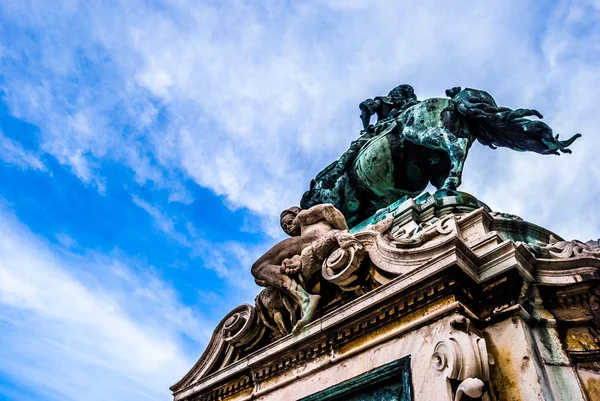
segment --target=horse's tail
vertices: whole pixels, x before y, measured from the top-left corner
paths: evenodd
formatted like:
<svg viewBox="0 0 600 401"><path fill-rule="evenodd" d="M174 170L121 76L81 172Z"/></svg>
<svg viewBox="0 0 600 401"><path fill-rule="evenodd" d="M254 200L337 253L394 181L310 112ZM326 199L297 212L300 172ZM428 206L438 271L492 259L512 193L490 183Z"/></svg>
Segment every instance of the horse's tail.
<svg viewBox="0 0 600 401"><path fill-rule="evenodd" d="M572 153L568 147L581 135L577 134L565 141L560 141L558 135L554 136L551 128L543 122L538 120L531 120L525 117L535 116L542 119L542 115L537 110L527 109L512 109L498 106L493 98L485 91L468 88L461 90L457 87L446 91L455 103L460 114L467 118L470 124L472 133L479 142L494 149L499 146L506 147L519 151L531 151L543 154L559 154L559 151L566 153Z"/></svg>

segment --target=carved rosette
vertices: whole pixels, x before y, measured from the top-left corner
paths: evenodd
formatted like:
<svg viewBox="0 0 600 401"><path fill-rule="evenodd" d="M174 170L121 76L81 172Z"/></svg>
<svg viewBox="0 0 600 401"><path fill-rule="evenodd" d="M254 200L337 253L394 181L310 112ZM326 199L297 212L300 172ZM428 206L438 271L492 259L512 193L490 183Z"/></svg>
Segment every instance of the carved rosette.
<svg viewBox="0 0 600 401"><path fill-rule="evenodd" d="M325 259L322 264L322 275L324 279L338 286L345 291L355 291L361 288L360 283L357 282L358 277L356 273L366 253L364 246L352 235L348 233L342 232L337 237L339 247L333 250Z"/></svg>
<svg viewBox="0 0 600 401"><path fill-rule="evenodd" d="M229 313L224 320L223 326L221 334L225 342L236 347L240 347L253 344L260 340L265 330L264 324L262 325L255 308L247 304L239 306Z"/></svg>
<svg viewBox="0 0 600 401"><path fill-rule="evenodd" d="M448 400L459 401L465 396L485 401L489 400L486 383L489 379L489 367L493 362L487 351L485 340L477 334L472 331L469 319L463 316L455 316L450 322L451 329L446 338L435 345L432 357L432 367L443 374L448 382ZM453 387L451 381L455 381L456 386ZM456 388L453 395L451 388Z"/></svg>

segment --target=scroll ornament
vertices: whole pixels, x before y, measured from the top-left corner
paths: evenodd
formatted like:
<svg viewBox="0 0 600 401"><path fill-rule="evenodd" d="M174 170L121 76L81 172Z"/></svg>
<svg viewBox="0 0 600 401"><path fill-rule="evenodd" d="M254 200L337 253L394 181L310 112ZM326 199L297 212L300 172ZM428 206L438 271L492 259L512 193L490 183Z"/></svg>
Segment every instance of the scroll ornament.
<svg viewBox="0 0 600 401"><path fill-rule="evenodd" d="M257 315L255 308L247 304L245 304L238 307L228 314L224 320L221 334L225 342L232 345L237 348L245 346L251 346L262 338L265 329Z"/></svg>
<svg viewBox="0 0 600 401"><path fill-rule="evenodd" d="M449 400L458 401L464 400L465 396L476 399L481 397L482 401L490 401L486 383L489 379L489 367L493 362L493 358L487 352L486 341L472 330L469 319L463 316L454 316L450 322L451 329L446 338L435 345L432 357L432 365L434 369L443 373L448 381L449 395ZM452 393L453 387L457 390Z"/></svg>
<svg viewBox="0 0 600 401"><path fill-rule="evenodd" d="M345 291L354 291L359 290L361 286L357 281L358 277L356 273L362 260L366 253L364 246L352 235L346 232L342 232L336 237L339 247L332 251L322 264L322 275L324 279L335 284Z"/></svg>

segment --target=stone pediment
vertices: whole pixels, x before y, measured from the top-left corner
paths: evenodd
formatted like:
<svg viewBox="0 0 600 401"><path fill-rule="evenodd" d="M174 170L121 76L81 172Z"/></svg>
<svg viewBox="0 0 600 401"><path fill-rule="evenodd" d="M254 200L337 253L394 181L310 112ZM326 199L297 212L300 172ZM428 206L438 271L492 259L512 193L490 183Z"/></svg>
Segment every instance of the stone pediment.
<svg viewBox="0 0 600 401"><path fill-rule="evenodd" d="M600 257L598 242L564 241L554 233L512 215L492 212L487 206L468 194L459 194L437 198L429 195L397 202L351 230L351 234L362 245L359 263L350 263L358 254L344 255L341 249L334 249L322 263L322 280L338 286L338 293L324 304L314 320L297 333L279 337L264 325L253 306L243 304L225 317L215 331L206 351L188 374L171 388L175 400L260 399L300 399L365 371L393 361L404 354L411 357L413 389L430 383L429 394L437 397L424 399L453 400L459 389L485 397L479 388L490 388L489 366L493 359L503 359L496 349L488 352L487 347L498 347L499 343L487 342L479 330L502 321L510 316L555 327L564 323L569 327L552 335L574 337L565 351L551 349L541 350L558 361L568 361L567 353L588 361L600 355L597 337L599 309L598 272ZM344 362L383 349L398 338L414 343L397 346L409 348L364 361L354 368ZM335 380L321 379L307 389L305 378L334 367ZM279 398L284 388L294 392L294 398ZM506 375L516 374L502 365ZM579 306L574 314L573 305Z"/></svg>

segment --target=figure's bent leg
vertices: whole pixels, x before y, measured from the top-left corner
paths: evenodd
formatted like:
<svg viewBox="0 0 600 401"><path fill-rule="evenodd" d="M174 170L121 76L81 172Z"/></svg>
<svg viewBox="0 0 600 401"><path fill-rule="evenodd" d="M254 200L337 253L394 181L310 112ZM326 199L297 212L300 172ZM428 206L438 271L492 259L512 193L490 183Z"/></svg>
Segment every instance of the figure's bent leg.
<svg viewBox="0 0 600 401"><path fill-rule="evenodd" d="M294 280L292 280L292 286L290 294L295 293L298 297L293 299L297 300L301 308L301 313L302 315L300 321L297 322L292 331L293 333L297 333L302 327L311 322L317 307L320 295L316 295L310 294Z"/></svg>
<svg viewBox="0 0 600 401"><path fill-rule="evenodd" d="M286 326L285 325L282 315L283 314L279 311L275 311L273 317L273 319L278 327L279 331L281 332L282 336L289 334L289 332Z"/></svg>
<svg viewBox="0 0 600 401"><path fill-rule="evenodd" d="M283 291L287 294L300 306L302 315L301 320L296 323L293 331L297 332L302 326L307 324L311 321L316 309L320 296L310 294L293 279L289 276L280 272L281 266L272 264L265 263L258 265L253 265L252 272L256 281L275 287Z"/></svg>
<svg viewBox="0 0 600 401"><path fill-rule="evenodd" d="M290 304L289 298L287 297L283 297L283 303L290 316L290 318L291 326L294 327L295 326L297 322L296 315L296 308L294 305Z"/></svg>

